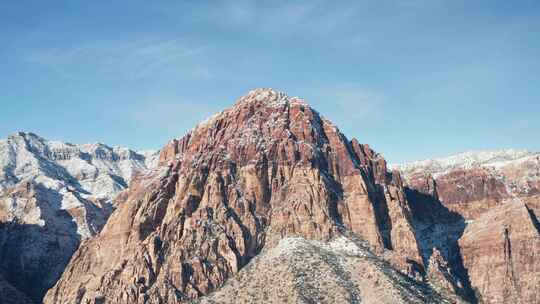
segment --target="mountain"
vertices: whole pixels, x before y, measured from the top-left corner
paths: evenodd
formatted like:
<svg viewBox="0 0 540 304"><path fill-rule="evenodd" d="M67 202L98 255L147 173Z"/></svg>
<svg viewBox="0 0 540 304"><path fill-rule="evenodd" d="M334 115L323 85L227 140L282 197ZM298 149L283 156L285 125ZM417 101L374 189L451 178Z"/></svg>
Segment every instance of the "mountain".
<svg viewBox="0 0 540 304"><path fill-rule="evenodd" d="M413 208L417 217L418 235L422 235L427 249L431 246L442 248L453 261L462 266L462 272L467 272L471 287L475 290L479 300L488 303L540 303L540 225L538 219L540 212L540 153L511 150L468 152L445 158L415 162L393 167L401 170L409 188L408 197L414 204ZM448 212L436 219L432 219L433 209L435 205L444 207ZM445 242L439 241L444 237L451 241Z"/></svg>
<svg viewBox="0 0 540 304"><path fill-rule="evenodd" d="M413 223L412 211L399 172L389 172L383 157L355 139L349 141L336 127L302 100L271 89L257 89L240 98L234 105L200 124L181 138L172 140L161 150L158 169L133 179L128 190L119 197L118 206L99 235L83 243L74 255L58 283L46 294L45 303L183 303L198 299L204 302L266 303L264 290L270 290L269 298L281 297L297 303L331 303L339 301L389 303L407 303L460 302L462 295L438 287L454 284L457 291L466 287L457 283L459 278L445 276L450 270L440 254L428 261L422 254ZM432 269L433 285L428 279L425 268L433 263Z"/></svg>
<svg viewBox="0 0 540 304"><path fill-rule="evenodd" d="M513 150L469 152L445 158L388 166L384 158L367 145L345 137L336 126L302 100L271 89L255 89L236 101L232 106L202 122L182 137L172 140L158 153L142 153L98 144L79 146L49 141L29 133L20 133L0 142L0 302L20 303L39 302L45 291L44 303L423 303L540 303L540 222L540 153Z"/></svg>
<svg viewBox="0 0 540 304"><path fill-rule="evenodd" d="M97 234L105 223L108 217L116 207L112 198L119 192L125 189L132 178L140 172L156 165L158 152L139 153L125 148L111 147L101 144L74 145L57 141L49 141L31 133L20 132L0 141L0 274L11 289L2 290L15 290L36 302L40 302L46 291L53 286L60 276L80 242ZM2 291L1 298L6 297Z"/></svg>

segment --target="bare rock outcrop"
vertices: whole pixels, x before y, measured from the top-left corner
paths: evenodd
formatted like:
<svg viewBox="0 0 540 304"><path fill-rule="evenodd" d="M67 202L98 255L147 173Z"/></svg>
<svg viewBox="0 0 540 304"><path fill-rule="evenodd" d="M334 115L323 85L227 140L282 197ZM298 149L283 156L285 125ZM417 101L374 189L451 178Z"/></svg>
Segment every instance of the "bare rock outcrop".
<svg viewBox="0 0 540 304"><path fill-rule="evenodd" d="M488 303L540 303L540 292L538 288L540 284L540 234L526 206L519 202L504 204L484 213L467 227L463 236L459 242L463 257L463 262L468 272L473 287L479 295L481 301Z"/></svg>

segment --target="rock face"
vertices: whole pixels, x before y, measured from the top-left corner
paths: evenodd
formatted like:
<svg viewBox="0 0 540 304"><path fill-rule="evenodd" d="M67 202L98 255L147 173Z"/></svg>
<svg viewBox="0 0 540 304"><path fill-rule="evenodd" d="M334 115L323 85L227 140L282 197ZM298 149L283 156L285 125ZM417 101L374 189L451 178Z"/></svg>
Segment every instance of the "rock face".
<svg viewBox="0 0 540 304"><path fill-rule="evenodd" d="M161 152L157 169L134 178L128 190L119 196L118 207L98 236L83 242L58 282L46 295L45 303L182 303L208 294L219 287L263 251L277 247L282 239L295 236L314 241L328 241L348 233L366 240L389 268L399 269L411 278L421 276L424 271L423 260L412 223L411 208L404 191L400 174L387 172L385 160L367 146L346 139L332 123L322 117L302 100L268 89L257 89L238 100L233 106L200 124L182 138L171 141ZM418 291L414 297L422 302L423 293ZM353 293L345 297L357 298ZM381 279L388 285L389 279Z"/></svg>
<svg viewBox="0 0 540 304"><path fill-rule="evenodd" d="M412 163L397 167L403 171L406 182L411 189L407 190L408 198L412 201L413 225L416 229L420 245L425 255L429 248L441 248L442 256L458 274L454 276L461 280L454 285L462 285L475 293L475 300L487 303L540 303L540 292L538 288L540 281L540 226L538 220L540 201L540 154L523 151L505 150L506 151L465 153L447 158ZM433 210L440 210L438 218L432 218Z"/></svg>
<svg viewBox="0 0 540 304"><path fill-rule="evenodd" d="M75 145L54 141L48 141L34 134L21 132L0 141L0 274L7 283L35 302L40 302L46 291L55 284L81 241L96 234L103 226L114 207L112 199L115 194L126 188L132 176L157 162L157 154L148 153L144 155L124 148L111 148L102 144L84 145ZM0 288L0 298L11 298L4 293L12 289Z"/></svg>
<svg viewBox="0 0 540 304"><path fill-rule="evenodd" d="M540 303L540 298L538 287L540 283L540 237L539 232L525 204L518 202L502 204L483 214L468 226L459 242L463 257L463 263L468 272L472 285L477 291L484 302L489 303Z"/></svg>

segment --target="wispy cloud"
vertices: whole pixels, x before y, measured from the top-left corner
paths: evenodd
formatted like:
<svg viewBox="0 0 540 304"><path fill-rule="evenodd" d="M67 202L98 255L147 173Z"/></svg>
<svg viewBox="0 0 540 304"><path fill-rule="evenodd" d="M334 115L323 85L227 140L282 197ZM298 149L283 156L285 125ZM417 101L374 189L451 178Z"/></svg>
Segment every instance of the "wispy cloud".
<svg viewBox="0 0 540 304"><path fill-rule="evenodd" d="M375 118L382 114L388 98L382 93L368 88L360 84L348 83L342 84L332 85L321 88L313 88L312 91L315 95L313 98L315 102L315 106L325 113L327 113L332 116L331 118L346 122L347 121L356 122L360 119Z"/></svg>
<svg viewBox="0 0 540 304"><path fill-rule="evenodd" d="M205 79L203 80L211 79L215 76L213 74L207 66L197 66L193 69L192 74L193 76L198 79Z"/></svg>
<svg viewBox="0 0 540 304"><path fill-rule="evenodd" d="M319 0L307 1L290 1L284 2L274 1L265 3L256 1L239 0L237 1L223 1L215 2L210 9L210 21L225 26L230 26L250 30L256 30L261 33L269 34L288 35L292 34L313 35L328 34L334 32L353 18L358 11L357 6L345 5L329 5L323 1Z"/></svg>
<svg viewBox="0 0 540 304"><path fill-rule="evenodd" d="M204 48L199 46L193 46L181 40L170 39L172 40L115 41L99 42L52 48L38 49L26 54L25 59L28 63L41 65L51 69L67 77L74 78L86 73L124 78L134 80L143 79L173 68L193 77L203 76L208 79L210 73L209 69L200 65L193 67L194 59L203 53ZM201 69L205 69L206 73L201 73Z"/></svg>
<svg viewBox="0 0 540 304"><path fill-rule="evenodd" d="M135 107L128 109L128 118L138 125L143 125L149 128L153 128L172 133L175 136L180 136L180 133L185 131L194 126L201 121L213 114L221 110L218 105L198 101L182 100L148 99L141 102Z"/></svg>

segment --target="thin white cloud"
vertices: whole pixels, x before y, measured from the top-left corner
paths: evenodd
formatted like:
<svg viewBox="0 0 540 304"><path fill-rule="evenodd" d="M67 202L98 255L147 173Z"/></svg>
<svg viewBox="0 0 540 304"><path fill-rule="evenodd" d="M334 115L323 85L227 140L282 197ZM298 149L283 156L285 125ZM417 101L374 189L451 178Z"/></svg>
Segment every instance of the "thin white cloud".
<svg viewBox="0 0 540 304"><path fill-rule="evenodd" d="M205 80L212 79L214 76L207 66L197 66L193 69L192 73L193 77L198 78L196 79L201 79Z"/></svg>
<svg viewBox="0 0 540 304"><path fill-rule="evenodd" d="M26 54L25 59L28 63L41 65L49 68L67 77L73 78L80 77L81 73L90 73L101 76L101 75L119 77L136 80L145 78L172 68L180 71L184 70L186 75L194 75L194 59L203 52L204 48L198 46L194 47L180 40L147 40L145 41L123 41L90 43L72 46L36 50ZM198 64L196 68L201 69L202 65Z"/></svg>
<svg viewBox="0 0 540 304"><path fill-rule="evenodd" d="M176 134L175 136L181 136L183 132L194 126L201 121L215 113L221 110L218 105L213 105L208 103L183 100L176 100L174 101L168 100L149 99L139 103L135 107L131 107L128 112L129 118L138 125L143 125L150 128L154 128Z"/></svg>
<svg viewBox="0 0 540 304"><path fill-rule="evenodd" d="M210 9L210 21L225 26L231 26L249 30L255 29L259 32L269 34L287 35L297 33L304 35L317 35L334 33L354 17L358 10L358 6L344 5L329 5L323 1L317 0L311 1L303 1L269 2L265 3L253 1L225 1L217 2Z"/></svg>
<svg viewBox="0 0 540 304"><path fill-rule="evenodd" d="M314 104L316 108L320 108L323 113L328 113L330 118L345 122L350 121L354 122L360 119L379 117L383 112L387 97L382 93L365 87L359 84L348 83L322 87L324 88L315 88L312 90L316 96L314 98L316 99Z"/></svg>

